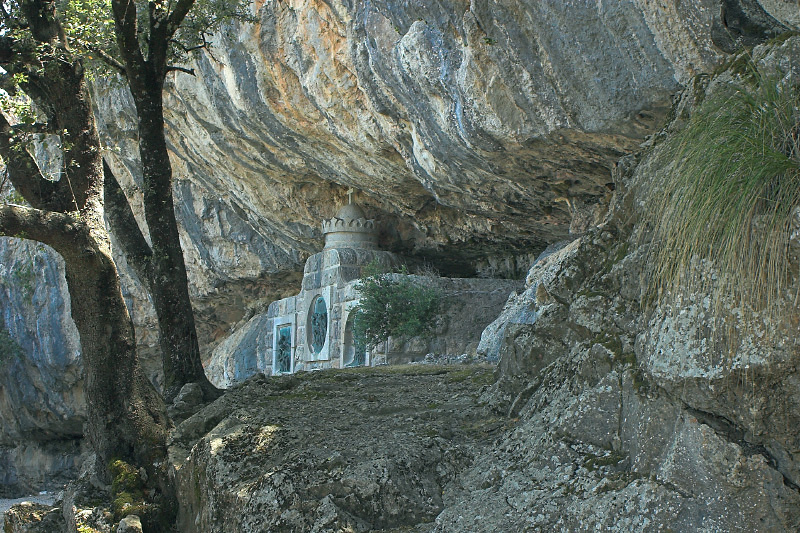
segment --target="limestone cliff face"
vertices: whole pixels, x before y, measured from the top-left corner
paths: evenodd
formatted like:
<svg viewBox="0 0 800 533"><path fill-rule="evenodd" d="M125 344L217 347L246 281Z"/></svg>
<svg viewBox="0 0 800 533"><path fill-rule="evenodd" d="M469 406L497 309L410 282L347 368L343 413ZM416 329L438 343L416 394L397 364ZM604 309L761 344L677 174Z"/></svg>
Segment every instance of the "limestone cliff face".
<svg viewBox="0 0 800 533"><path fill-rule="evenodd" d="M4 346L5 359L0 360L0 475L0 494L28 490L48 482L67 479L76 474L75 456L79 453L85 413L78 333L70 317L70 306L64 278L63 264L55 253L47 247L24 241L2 238L0 242L0 317L9 337L2 337L1 343L12 337L16 346Z"/></svg>
<svg viewBox="0 0 800 533"><path fill-rule="evenodd" d="M193 61L196 76L174 75L166 100L169 142L174 156L176 202L203 342L211 349L255 313L247 309L296 292L304 258L323 247L319 224L342 204L349 187L370 215L383 221L382 247L435 262L444 275L520 275L547 244L578 234L601 219L615 185L611 175L616 163L658 128L675 92L695 74L711 70L725 55L714 44L721 32L757 31L760 39L799 22L788 0L709 0L657 3L648 0L479 2L462 0L427 2L323 0L257 0L252 7L258 23L232 27L214 38L214 48ZM19 304L27 289L13 277L0 300L0 311L32 363L24 362L2 388L3 443L29 436L24 429L43 424L70 439L81 416L79 407L61 408L61 397L77 407L74 333L57 333L70 328L64 297L43 296L55 284L37 276L35 294L48 304L25 310ZM112 84L97 84L98 121L109 148L108 157L133 199L139 177L134 116L129 95ZM141 348L151 352L156 345L150 305L120 259ZM0 268L17 273L19 258L4 248ZM753 12L770 24L745 24ZM13 413L21 419L7 425Z"/></svg>
<svg viewBox="0 0 800 533"><path fill-rule="evenodd" d="M230 27L214 39L213 48L189 64L198 75L173 74L165 105L176 180L176 203L203 343L215 346L248 318L243 308L293 294L305 258L322 248L321 222L343 205L348 188L356 189L356 200L382 223L381 247L431 262L446 276L523 276L536 254L549 244L584 230L600 218L614 186L610 175L616 161L658 128L680 84L717 64L723 55L712 44L712 30L719 21L720 8L715 0L660 6L647 2L418 2L326 2L315 0L254 2L255 24ZM135 116L130 95L113 84L97 84L98 123L109 146L108 158L134 199L139 178ZM132 301L142 303L137 317L148 314L147 303L132 290Z"/></svg>
<svg viewBox="0 0 800 533"><path fill-rule="evenodd" d="M637 223L642 198L667 171L657 156L663 145L654 142L637 158L622 160L617 177L617 203L607 222L535 264L529 273L526 290L510 300L499 320L485 331L480 351L498 350L500 357L496 394L485 397L521 421L517 429L499 440L497 448L479 457L454 488L434 531L503 531L523 521L538 529L660 530L665 527L688 531L796 531L800 525L800 464L797 408L800 397L797 370L800 359L800 338L797 333L798 241L800 222L795 222L790 244L792 286L780 316L744 322L735 308L724 315L733 326L718 343L712 339L713 312L707 294L664 296L654 308L642 308L650 243L647 225ZM752 55L759 63L786 71L787 59L800 41L795 37L774 48L756 48ZM731 80L723 74L709 84L708 93Z"/></svg>
<svg viewBox="0 0 800 533"><path fill-rule="evenodd" d="M192 65L198 76L174 75L167 100L167 117L188 254L199 295L235 278L267 276L293 268L322 245L319 224L343 203L345 190L351 186L372 215L384 221L383 246L431 258L446 274L492 273L519 274L526 270L533 252L588 226L612 188L611 171L616 161L656 129L681 82L716 65L720 55L711 44L711 28L720 10L713 0L658 7L649 2L535 2L491 3L454 0L439 2L325 2L318 0L275 1L254 4L258 24L232 27L217 37L210 53L200 55ZM116 159L136 176L134 123L128 98L116 91L102 91L97 104L111 144L122 147Z"/></svg>

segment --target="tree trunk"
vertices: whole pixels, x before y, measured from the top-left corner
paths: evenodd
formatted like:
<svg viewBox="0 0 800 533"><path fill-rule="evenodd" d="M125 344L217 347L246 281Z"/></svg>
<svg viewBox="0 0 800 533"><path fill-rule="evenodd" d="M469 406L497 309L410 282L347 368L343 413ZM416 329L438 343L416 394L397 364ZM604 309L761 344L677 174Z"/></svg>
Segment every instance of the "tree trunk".
<svg viewBox="0 0 800 533"><path fill-rule="evenodd" d="M104 177L100 145L81 60L71 52L56 12L56 3L48 0L30 0L20 4L12 2L6 5L0 26L20 14L15 10L21 6L28 20L14 19L31 32L5 32L0 39L0 63L7 74L19 75L19 88L34 100L38 108L47 118L46 130L59 135L62 141L63 173L57 184L46 179L25 144L25 137L15 134L15 128L0 112L0 151L10 181L32 207L0 205L0 236L16 236L48 244L64 258L73 319L79 333L82 351L88 419L86 435L98 459L98 476L109 482L109 461L119 459L148 471L151 487L160 489L165 513L170 514L173 491L171 478L166 475L166 439L169 423L163 401L141 370L138 362L133 325L123 298L104 220Z"/></svg>
<svg viewBox="0 0 800 533"><path fill-rule="evenodd" d="M188 279L174 209L171 165L166 144L163 115L162 83L153 80L144 90L132 86L139 119L139 146L142 164L145 219L149 228L152 246L152 269L153 279L151 293L158 320L165 380L164 389L166 400L170 402L186 383L200 383L207 400L216 398L219 393L206 377L201 361L193 311L188 290Z"/></svg>
<svg viewBox="0 0 800 533"><path fill-rule="evenodd" d="M80 254L62 253L65 260L67 281L71 300L72 316L80 335L85 372L85 386L88 402L88 417L87 436L102 465L107 465L112 458L119 458L147 468L150 474L155 474L152 465L166 457L165 445L168 423L163 402L143 372L138 362L133 325L123 299L115 266L110 256L101 250L85 247Z"/></svg>
<svg viewBox="0 0 800 533"><path fill-rule="evenodd" d="M99 465L107 466L113 457L147 468L150 474L159 475L154 466L166 457L166 437L169 425L162 399L139 367L133 325L123 298L115 265L111 256L109 241L102 219L102 211L84 212L79 220L71 215L9 205L0 207L0 235L18 235L50 245L64 258L73 318L80 337L84 370L88 417L86 435L99 460ZM96 473L108 481L108 472L104 469Z"/></svg>
<svg viewBox="0 0 800 533"><path fill-rule="evenodd" d="M127 80L137 109L140 157L142 162L144 211L152 245L150 290L158 320L165 382L165 396L168 401L172 400L186 383L199 383L207 400L215 399L220 393L208 380L202 367L193 311L188 291L188 279L173 206L172 170L166 143L163 110L163 91L170 46L178 29L196 0L177 0L165 9L157 8L158 3L150 2L146 20L140 16L135 0L111 0L111 6L115 23L115 33Z"/></svg>

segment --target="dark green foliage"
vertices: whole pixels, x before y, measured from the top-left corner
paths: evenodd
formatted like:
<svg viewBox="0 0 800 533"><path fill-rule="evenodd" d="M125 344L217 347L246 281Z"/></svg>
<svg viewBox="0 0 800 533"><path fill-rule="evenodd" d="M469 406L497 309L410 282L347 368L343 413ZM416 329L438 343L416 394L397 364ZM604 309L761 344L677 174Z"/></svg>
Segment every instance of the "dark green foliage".
<svg viewBox="0 0 800 533"><path fill-rule="evenodd" d="M365 268L365 277L357 286L361 296L354 320L354 338L357 347L373 347L391 337L404 338L415 336L427 336L431 334L438 322L438 318L441 307L441 294L438 289L424 286L421 282L408 275L408 269L404 266L398 274L380 273L375 265Z"/></svg>
<svg viewBox="0 0 800 533"><path fill-rule="evenodd" d="M219 31L223 25L234 21L254 23L258 20L250 13L251 7L251 2L243 0L197 0L181 26L178 33L177 38L181 44L174 49L174 57L181 59L187 49L200 46L206 48L209 44L207 39L213 34Z"/></svg>
<svg viewBox="0 0 800 533"><path fill-rule="evenodd" d="M120 59L111 12L111 0L62 0L57 3L59 16L63 22L65 33L72 46L81 51L92 67L99 67L101 71L107 71L111 64ZM197 0L179 27L174 38L170 40L169 58L173 63L180 64L188 60L191 51L210 47L209 38L225 24L233 21L256 22L250 11L250 3L244 0ZM159 2L147 1L136 1L142 50L148 53L148 33L150 29L149 17L151 10L157 11L165 9Z"/></svg>
<svg viewBox="0 0 800 533"><path fill-rule="evenodd" d="M121 460L112 460L109 465L109 469L112 476L112 508L116 521L130 514L141 516L147 511L147 505L144 500L145 484L137 468Z"/></svg>
<svg viewBox="0 0 800 533"><path fill-rule="evenodd" d="M20 288L25 298L29 300L31 299L35 289L36 276L33 267L32 263L21 263L16 270L13 271L13 276L17 284Z"/></svg>

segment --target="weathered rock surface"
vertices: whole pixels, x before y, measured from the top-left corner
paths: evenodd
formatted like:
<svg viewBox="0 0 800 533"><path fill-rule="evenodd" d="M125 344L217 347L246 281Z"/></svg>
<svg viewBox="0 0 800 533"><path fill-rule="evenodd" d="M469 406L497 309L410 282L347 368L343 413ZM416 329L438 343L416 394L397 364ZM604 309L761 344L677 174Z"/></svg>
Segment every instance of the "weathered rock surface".
<svg viewBox="0 0 800 533"><path fill-rule="evenodd" d="M178 426L173 437L170 457L176 466L181 506L179 528L182 532L309 531L347 531L398 530L432 522L442 510L442 488L473 459L475 451L488 443L488 438L505 422L478 406L475 399L482 386L492 380L491 368L480 366L433 367L422 365L324 371L272 378L256 377L227 393L224 397Z"/></svg>
<svg viewBox="0 0 800 533"><path fill-rule="evenodd" d="M484 397L519 420L517 427L476 458L475 463L445 492L443 513L437 517L435 531L598 530L609 531L793 531L800 527L800 500L793 447L798 438L795 403L800 395L794 368L798 358L797 333L783 332L789 345L746 367L715 365L715 376L689 377L704 370L692 351L665 353L670 340L651 336L651 330L676 330L675 318L655 315L649 323L635 304L646 250L635 250L626 255L627 238L610 225L589 234L549 257L549 264L532 268L531 290L523 294L535 320L507 324L501 349L500 376L495 392ZM676 331L676 338L687 339L706 325L697 315L688 322L694 331Z"/></svg>
<svg viewBox="0 0 800 533"><path fill-rule="evenodd" d="M4 521L0 520L4 533L67 533L59 508L39 502L21 502L4 513Z"/></svg>
<svg viewBox="0 0 800 533"><path fill-rule="evenodd" d="M653 143L637 167L632 159L622 160L616 177L618 201L607 222L532 267L525 291L510 300L501 319L485 332L486 350L499 344L498 384L484 398L520 421L514 430L504 435L449 487L434 531L560 530L647 531L796 531L800 526L800 466L798 418L800 345L796 301L789 297L783 317L763 324L736 324L738 339L710 337L712 315L706 294L664 300L654 309L643 309L639 304L645 289L649 245L646 230L635 225L640 198L665 171L656 164L659 144ZM754 59L780 66L798 41L794 37L770 51L756 49ZM798 289L797 256L789 267L794 277L791 295ZM739 314L731 309L729 318L735 322Z"/></svg>
<svg viewBox="0 0 800 533"><path fill-rule="evenodd" d="M141 521L138 516L133 515L129 515L120 521L116 530L115 533L142 533L142 525Z"/></svg>
<svg viewBox="0 0 800 533"><path fill-rule="evenodd" d="M0 361L0 494L8 496L20 495L44 487L46 483L62 484L76 474L75 460L80 448L85 411L82 383L82 369L77 331L71 320L62 263L56 254L44 246L14 239L1 238L0 246L0 323L12 341L3 349L7 359Z"/></svg>
<svg viewBox="0 0 800 533"><path fill-rule="evenodd" d="M721 12L713 0L658 7L648 2L517 2L511 5L454 1L413 4L381 1L357 5L339 1L295 0L255 4L257 24L233 27L216 37L213 55L200 55L193 64L198 76L175 76L167 100L169 134L178 180L176 191L196 293L204 296L234 279L261 279L289 269L298 270L305 257L321 247L319 223L338 209L349 186L359 191L356 199L385 224L380 243L392 250L430 258L445 275L469 275L475 272L524 273L532 253L588 226L613 185L610 175L615 162L656 129L680 84L717 64L721 57L711 41L711 29ZM108 154L133 189L136 180L135 131L129 98L118 90L100 88L98 102L102 129L120 151Z"/></svg>
<svg viewBox="0 0 800 533"><path fill-rule="evenodd" d="M500 355L500 350L502 346L506 329L511 324L533 324L537 318L537 312L529 303L535 299L539 284L531 280L540 278L543 269L547 269L553 264L557 264L557 258L547 259L569 243L561 242L549 246L534 262L525 281L524 290L511 293L498 317L482 330L480 340L476 349L477 354L491 361L498 362Z"/></svg>

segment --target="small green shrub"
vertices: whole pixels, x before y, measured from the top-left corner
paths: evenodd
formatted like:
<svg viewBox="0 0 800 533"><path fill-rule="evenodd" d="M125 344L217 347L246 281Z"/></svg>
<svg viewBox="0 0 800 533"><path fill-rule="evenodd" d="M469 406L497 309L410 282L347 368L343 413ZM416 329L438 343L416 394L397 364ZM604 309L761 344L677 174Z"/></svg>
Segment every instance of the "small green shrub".
<svg viewBox="0 0 800 533"><path fill-rule="evenodd" d="M650 303L656 302L665 294L708 294L716 323L725 324L726 309L737 306L744 315L761 310L776 316L778 302L789 281L788 245L793 211L800 203L800 137L798 107L800 103L797 87L773 77L766 77L752 65L751 71L740 83L708 97L689 120L685 128L668 139L662 157L667 157L667 177L651 194L646 207L654 230L648 298Z"/></svg>
<svg viewBox="0 0 800 533"><path fill-rule="evenodd" d="M3 203L7 203L21 205L27 205L25 200L19 193L14 190L5 174L0 177L0 199Z"/></svg>
<svg viewBox="0 0 800 533"><path fill-rule="evenodd" d="M19 264L17 269L13 271L13 276L25 299L26 299L30 302L31 299L35 290L36 276L33 266L31 262L26 262Z"/></svg>
<svg viewBox="0 0 800 533"><path fill-rule="evenodd" d="M354 328L354 341L357 347L372 348L391 337L403 338L430 335L438 323L439 314L441 307L441 294L438 289L424 286L409 275L407 269L404 265L398 275L379 271L377 265L373 264L365 269L365 276L356 287L362 297L355 311Z"/></svg>

